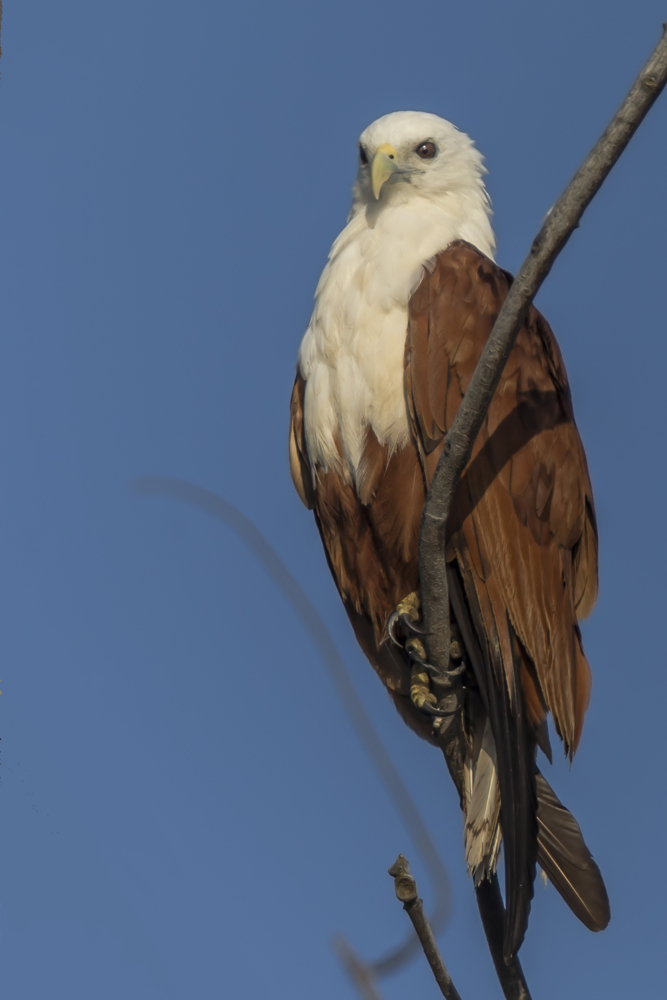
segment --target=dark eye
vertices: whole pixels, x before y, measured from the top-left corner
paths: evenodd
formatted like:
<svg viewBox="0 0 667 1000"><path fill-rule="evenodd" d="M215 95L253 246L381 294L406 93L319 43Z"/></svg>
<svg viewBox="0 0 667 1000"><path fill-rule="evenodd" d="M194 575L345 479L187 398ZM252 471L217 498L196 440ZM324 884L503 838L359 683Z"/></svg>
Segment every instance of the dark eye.
<svg viewBox="0 0 667 1000"><path fill-rule="evenodd" d="M368 157L366 152L363 146L359 146L359 155L360 161L362 165L368 165Z"/></svg>
<svg viewBox="0 0 667 1000"><path fill-rule="evenodd" d="M430 159L435 157L437 151L434 143L430 141L426 141L419 144L414 151L421 159Z"/></svg>

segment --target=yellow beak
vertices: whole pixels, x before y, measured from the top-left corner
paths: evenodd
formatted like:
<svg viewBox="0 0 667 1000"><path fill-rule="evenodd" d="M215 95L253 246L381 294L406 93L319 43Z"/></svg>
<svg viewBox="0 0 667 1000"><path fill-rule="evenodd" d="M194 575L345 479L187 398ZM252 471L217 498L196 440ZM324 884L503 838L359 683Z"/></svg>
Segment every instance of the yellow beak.
<svg viewBox="0 0 667 1000"><path fill-rule="evenodd" d="M373 193L375 198L379 199L380 194L382 187L389 177L399 169L396 163L396 151L392 145L385 143L378 147L373 159L371 167L371 180Z"/></svg>

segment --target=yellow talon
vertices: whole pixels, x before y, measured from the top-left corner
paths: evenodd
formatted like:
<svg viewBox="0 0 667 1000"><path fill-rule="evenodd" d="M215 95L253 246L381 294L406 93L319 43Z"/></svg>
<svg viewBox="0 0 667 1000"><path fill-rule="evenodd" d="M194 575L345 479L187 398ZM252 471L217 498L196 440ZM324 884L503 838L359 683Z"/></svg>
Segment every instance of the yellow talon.
<svg viewBox="0 0 667 1000"><path fill-rule="evenodd" d="M430 690L430 683L428 674L424 671L420 669L418 665L413 665L411 671L410 694L413 703L419 710L423 709L424 704L427 703L435 707L437 703L437 698Z"/></svg>

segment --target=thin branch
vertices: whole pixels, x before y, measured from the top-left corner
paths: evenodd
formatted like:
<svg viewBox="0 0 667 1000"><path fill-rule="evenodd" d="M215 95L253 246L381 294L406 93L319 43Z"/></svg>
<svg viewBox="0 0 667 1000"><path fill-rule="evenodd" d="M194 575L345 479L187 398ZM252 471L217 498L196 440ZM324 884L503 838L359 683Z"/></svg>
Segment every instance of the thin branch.
<svg viewBox="0 0 667 1000"><path fill-rule="evenodd" d="M356 733L367 753L387 793L403 822L432 880L436 900L431 920L437 934L451 917L452 895L448 874L415 802L382 742L355 688L344 661L325 622L299 583L259 529L238 509L214 493L189 482L170 477L148 476L134 480L133 489L141 495L154 494L166 495L192 504L206 511L232 529L252 551L289 603L319 652ZM388 975L418 953L418 944L410 934L405 942L374 961L365 963L354 954L356 972L363 969L367 985L376 977ZM348 945L347 956L353 954ZM352 964L345 967L351 972Z"/></svg>
<svg viewBox="0 0 667 1000"><path fill-rule="evenodd" d="M503 945L505 917L505 910L497 876L495 872L490 878L484 878L475 889L478 906L489 948L499 982L506 1000L532 1000L518 956L513 956L508 963L505 962Z"/></svg>
<svg viewBox="0 0 667 1000"><path fill-rule="evenodd" d="M589 204L667 82L667 24L661 39L614 118L549 214L511 288L478 363L455 419L446 437L442 454L430 487L422 518L419 552L421 600L429 662L442 673L448 669L450 642L449 600L445 555L446 527L451 507L463 470L470 459L475 441L484 421L495 390L532 300Z"/></svg>
<svg viewBox="0 0 667 1000"><path fill-rule="evenodd" d="M404 855L400 854L388 872L394 879L395 893L410 918L436 981L443 995L449 1000L462 1000L454 985L440 953L423 907L423 902L419 897L416 882L409 869L409 864Z"/></svg>

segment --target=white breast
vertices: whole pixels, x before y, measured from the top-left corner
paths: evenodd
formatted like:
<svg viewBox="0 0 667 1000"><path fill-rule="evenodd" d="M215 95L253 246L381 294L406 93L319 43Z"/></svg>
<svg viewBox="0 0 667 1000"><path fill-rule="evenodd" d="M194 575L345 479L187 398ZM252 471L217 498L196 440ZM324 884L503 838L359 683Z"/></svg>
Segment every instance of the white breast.
<svg viewBox="0 0 667 1000"><path fill-rule="evenodd" d="M332 468L356 480L367 430L370 426L381 444L387 445L390 451L407 443L409 435L403 373L409 299L422 277L424 264L456 239L466 239L490 256L493 252L493 237L488 221L488 206L480 204L480 211L461 213L415 198L407 205L396 206L379 213L371 226L364 211L358 212L336 240L316 291L314 311L299 351L299 368L306 382L304 418L307 449L313 467ZM339 440L343 451L342 464L336 444Z"/></svg>

